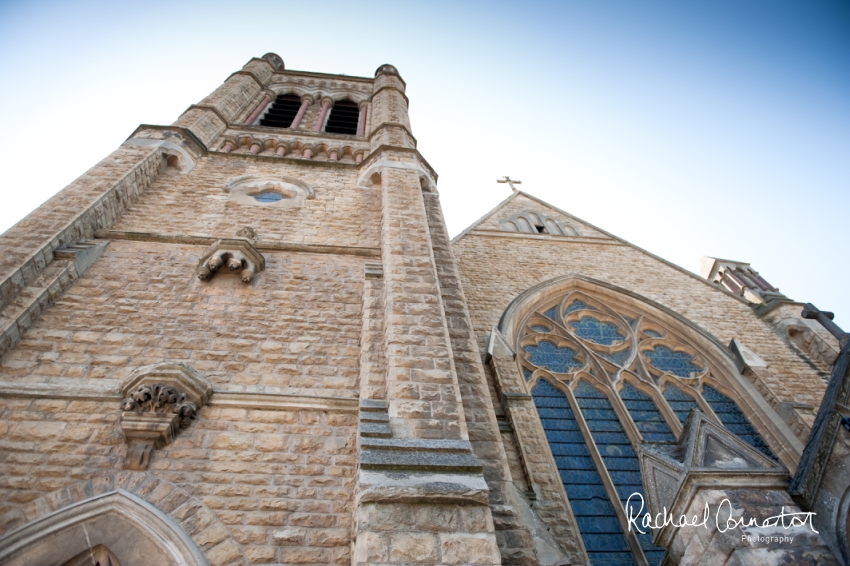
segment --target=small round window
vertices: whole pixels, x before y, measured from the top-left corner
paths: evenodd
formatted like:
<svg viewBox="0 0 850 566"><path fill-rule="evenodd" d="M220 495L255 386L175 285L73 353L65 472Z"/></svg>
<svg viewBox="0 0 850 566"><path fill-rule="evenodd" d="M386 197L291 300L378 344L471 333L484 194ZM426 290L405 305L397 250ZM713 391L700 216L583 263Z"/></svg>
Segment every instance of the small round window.
<svg viewBox="0 0 850 566"><path fill-rule="evenodd" d="M275 191L269 190L265 190L257 194L251 195L254 199L260 202L266 203L275 202L279 201L283 199L283 195Z"/></svg>

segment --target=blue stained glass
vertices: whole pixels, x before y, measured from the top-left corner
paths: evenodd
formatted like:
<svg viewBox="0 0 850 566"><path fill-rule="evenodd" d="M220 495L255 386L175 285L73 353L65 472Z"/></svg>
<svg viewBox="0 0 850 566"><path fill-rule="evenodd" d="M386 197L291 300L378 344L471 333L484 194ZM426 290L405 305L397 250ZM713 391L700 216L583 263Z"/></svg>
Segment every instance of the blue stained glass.
<svg viewBox="0 0 850 566"><path fill-rule="evenodd" d="M571 369L578 369L585 365L573 357L578 353L574 350L566 347L557 348L553 343L546 341L542 341L536 346L525 346L523 349L529 354L528 361L538 367L544 367L556 373L566 373Z"/></svg>
<svg viewBox="0 0 850 566"><path fill-rule="evenodd" d="M620 396L629 413L645 440L654 442L663 441L674 442L676 439L651 397L638 390L627 382L620 392Z"/></svg>
<svg viewBox="0 0 850 566"><path fill-rule="evenodd" d="M661 338L662 334L656 331L652 330L643 330L644 334L650 337L655 338Z"/></svg>
<svg viewBox="0 0 850 566"><path fill-rule="evenodd" d="M536 332L547 333L551 331L551 329L547 327L540 325L534 325L530 328Z"/></svg>
<svg viewBox="0 0 850 566"><path fill-rule="evenodd" d="M564 312L565 315L571 312L578 310L586 309L591 310L595 310L590 307L584 302L580 300L575 300L568 306L567 306Z"/></svg>
<svg viewBox="0 0 850 566"><path fill-rule="evenodd" d="M557 315L557 306L554 306L544 312L544 315L555 322Z"/></svg>
<svg viewBox="0 0 850 566"><path fill-rule="evenodd" d="M676 352L665 346L658 345L651 351L644 352L645 356L653 366L662 371L667 371L680 377L690 377L691 373L702 373L703 369L691 361L695 358L684 352Z"/></svg>
<svg viewBox="0 0 850 566"><path fill-rule="evenodd" d="M630 355L630 349L626 349L617 352L609 353L597 352L600 356L613 363L617 365L622 367L628 359Z"/></svg>
<svg viewBox="0 0 850 566"><path fill-rule="evenodd" d="M282 200L283 196L281 194L274 191L263 191L255 195L251 195L254 199L260 202L274 202Z"/></svg>
<svg viewBox="0 0 850 566"><path fill-rule="evenodd" d="M637 457L607 396L596 389L586 381L582 381L575 389L575 397L605 465L614 482L624 508L630 496L634 493L640 493L643 498L643 486L640 474L640 466ZM648 531L645 535L635 532L642 548L650 550L645 553L651 564L657 564L665 550L652 545ZM626 397L642 402L652 400L627 384ZM640 509L632 501L633 509L626 509L627 516L639 516ZM612 439L610 435L612 431L619 433L618 438ZM604 409L589 407L598 407L601 403L605 405ZM644 506L644 514L648 511ZM654 558L657 552L658 559Z"/></svg>
<svg viewBox="0 0 850 566"><path fill-rule="evenodd" d="M522 367L522 371L524 376L527 382L530 379L533 373L532 371L524 367Z"/></svg>
<svg viewBox="0 0 850 566"><path fill-rule="evenodd" d="M539 414L581 534L591 565L623 564L634 565L635 561L629 550L623 532L597 470L578 427L573 413L565 396L546 380L540 380L531 392Z"/></svg>
<svg viewBox="0 0 850 566"><path fill-rule="evenodd" d="M634 327L636 322L636 319L634 319L627 317L623 315L623 317L631 327Z"/></svg>
<svg viewBox="0 0 850 566"><path fill-rule="evenodd" d="M617 325L609 322L601 322L595 318L587 316L582 318L577 322L570 322L575 334L584 339L592 341L598 344L609 345L622 341L624 337L617 329Z"/></svg>
<svg viewBox="0 0 850 566"><path fill-rule="evenodd" d="M743 440L773 460L778 460L764 440L735 403L729 398L710 386L704 384L702 393L704 398L725 427L736 434Z"/></svg>
<svg viewBox="0 0 850 566"><path fill-rule="evenodd" d="M684 393L673 385L667 384L662 394L682 424L684 424L691 410L699 408L698 404L691 396Z"/></svg>

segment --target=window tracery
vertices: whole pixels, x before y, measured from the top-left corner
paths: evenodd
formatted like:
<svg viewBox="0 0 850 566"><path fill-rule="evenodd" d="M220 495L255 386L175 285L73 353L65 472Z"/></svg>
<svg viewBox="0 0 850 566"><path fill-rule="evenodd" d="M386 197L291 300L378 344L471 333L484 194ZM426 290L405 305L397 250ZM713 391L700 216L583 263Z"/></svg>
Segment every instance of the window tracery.
<svg viewBox="0 0 850 566"><path fill-rule="evenodd" d="M642 554L650 565L659 563L665 551L652 545L648 537L627 531L625 504L632 493L644 493L635 446L641 442L674 443L690 411L696 407L775 461L775 455L725 387L723 374L686 338L650 315L622 306L612 308L576 290L554 304L547 302L524 319L518 334L519 363L537 409L592 564L635 564L635 553ZM595 509L595 513L583 514L585 509ZM630 510L635 517L640 509Z"/></svg>

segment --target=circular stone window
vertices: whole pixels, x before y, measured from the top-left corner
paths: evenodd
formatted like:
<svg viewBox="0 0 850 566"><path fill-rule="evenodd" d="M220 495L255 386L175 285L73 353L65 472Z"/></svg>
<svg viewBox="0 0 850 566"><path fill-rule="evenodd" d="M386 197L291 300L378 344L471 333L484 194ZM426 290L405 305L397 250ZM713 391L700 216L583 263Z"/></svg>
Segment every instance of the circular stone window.
<svg viewBox="0 0 850 566"><path fill-rule="evenodd" d="M276 207L297 207L303 205L306 198L312 198L312 188L296 180L281 180L261 179L250 177L240 177L227 184L224 191L229 194L229 199L237 203L248 205Z"/></svg>

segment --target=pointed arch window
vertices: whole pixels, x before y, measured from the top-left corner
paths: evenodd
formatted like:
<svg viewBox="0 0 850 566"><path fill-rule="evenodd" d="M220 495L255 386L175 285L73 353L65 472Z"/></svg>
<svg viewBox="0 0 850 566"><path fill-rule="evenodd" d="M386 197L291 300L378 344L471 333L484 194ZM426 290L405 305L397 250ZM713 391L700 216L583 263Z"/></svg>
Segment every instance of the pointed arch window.
<svg viewBox="0 0 850 566"><path fill-rule="evenodd" d="M732 397L722 370L709 363L709 358L680 334L652 316L629 307L609 305L577 291L553 303L545 303L525 318L518 338L520 370L527 381L592 564L660 563L665 551L653 545L648 535L628 531L628 515L637 516L638 509L625 509L630 494L644 492L635 445L642 443L664 443L673 446L691 409L699 409L769 457L778 459ZM591 507L596 513L583 514Z"/></svg>

